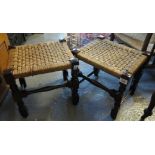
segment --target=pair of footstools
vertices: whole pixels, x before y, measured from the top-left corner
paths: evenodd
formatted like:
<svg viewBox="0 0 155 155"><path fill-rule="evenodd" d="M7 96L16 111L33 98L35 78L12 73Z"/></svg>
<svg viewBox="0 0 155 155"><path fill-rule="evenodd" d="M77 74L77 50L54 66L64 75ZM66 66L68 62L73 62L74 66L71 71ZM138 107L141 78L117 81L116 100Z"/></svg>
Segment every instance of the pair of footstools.
<svg viewBox="0 0 155 155"><path fill-rule="evenodd" d="M34 93L42 92L64 87L70 88L72 93L72 101L75 105L79 102L79 98L78 91L79 85L82 81L86 80L92 84L108 92L110 96L114 98L114 106L111 112L111 116L114 120L116 118L123 96L127 86L130 82L132 80L130 89L130 93L133 95L142 74L142 70L149 60L149 54L118 44L103 38L104 37L100 37L84 46L79 49L69 49L69 48L65 39L54 42L50 42L42 43L34 45L24 45L13 47L9 47L7 53L5 53L5 58L7 62L3 68L3 74L5 79L7 83L10 87L13 97L17 104L19 109L20 114L24 117L28 117L28 111L23 102L22 98ZM32 76L45 73L53 72L55 71L63 71L64 83L59 85L49 86L32 90L26 90L26 84L25 77ZM95 80L89 77L93 74L97 77L100 69L119 79L119 83L120 85L118 89L109 89L104 85ZM85 75L80 71L78 66L79 64L78 60L81 60L95 67L91 74ZM68 69L71 69L71 79L68 79ZM16 79L19 79L21 89L17 87ZM79 82L79 77L84 78Z"/></svg>

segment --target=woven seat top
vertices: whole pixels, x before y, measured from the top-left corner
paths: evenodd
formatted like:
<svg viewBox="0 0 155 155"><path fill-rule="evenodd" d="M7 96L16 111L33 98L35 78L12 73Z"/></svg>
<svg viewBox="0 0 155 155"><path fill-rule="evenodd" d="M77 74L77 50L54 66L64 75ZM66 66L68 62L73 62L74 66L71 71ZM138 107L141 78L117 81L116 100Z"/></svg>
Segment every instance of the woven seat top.
<svg viewBox="0 0 155 155"><path fill-rule="evenodd" d="M79 54L78 52L77 57L87 63L105 71L117 77L119 77L127 70L130 75L132 76L147 59L147 57L146 56L142 54L142 52L117 43L115 43L106 39L102 40L101 39L97 39L93 41L81 48Z"/></svg>
<svg viewBox="0 0 155 155"><path fill-rule="evenodd" d="M69 60L72 58L73 58L73 56L66 43L67 42L61 42L57 41L59 42L49 42L30 45L26 45L16 46L16 48L9 51L9 58L8 69L12 69L13 73L16 78L22 77L31 76L39 74L57 71L63 70L71 68L71 64Z"/></svg>

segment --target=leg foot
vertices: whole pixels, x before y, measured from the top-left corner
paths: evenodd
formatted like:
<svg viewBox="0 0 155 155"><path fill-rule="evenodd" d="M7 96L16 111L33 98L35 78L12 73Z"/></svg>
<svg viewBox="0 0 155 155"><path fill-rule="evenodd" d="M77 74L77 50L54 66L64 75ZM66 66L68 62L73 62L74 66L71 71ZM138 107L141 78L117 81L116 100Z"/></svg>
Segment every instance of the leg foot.
<svg viewBox="0 0 155 155"><path fill-rule="evenodd" d="M155 92L154 92L151 98L150 104L149 104L148 108L144 110L144 114L142 115L140 120L142 121L146 120L144 119L147 118L147 117L152 115L152 112L155 106Z"/></svg>
<svg viewBox="0 0 155 155"><path fill-rule="evenodd" d="M72 101L73 105L77 105L79 101L79 97L78 93L73 93L72 96Z"/></svg>
<svg viewBox="0 0 155 155"><path fill-rule="evenodd" d="M118 112L119 108L113 108L111 111L111 117L114 121L115 120Z"/></svg>
<svg viewBox="0 0 155 155"><path fill-rule="evenodd" d="M114 97L115 101L114 106L112 110L111 111L111 116L113 120L115 120L117 116L117 114L119 110L121 102L123 96L123 92L118 94L116 93L115 99Z"/></svg>
<svg viewBox="0 0 155 155"><path fill-rule="evenodd" d="M21 103L18 103L18 108L19 112L23 118L27 118L28 116L28 111L26 107L23 102L19 102Z"/></svg>
<svg viewBox="0 0 155 155"><path fill-rule="evenodd" d="M129 78L126 74L126 73L122 75L120 79L120 80L119 84L120 82L119 90L116 92L115 92L113 96L115 101L114 106L114 107L111 111L111 116L113 120L115 120L117 116L117 114L119 110L123 96L129 81Z"/></svg>

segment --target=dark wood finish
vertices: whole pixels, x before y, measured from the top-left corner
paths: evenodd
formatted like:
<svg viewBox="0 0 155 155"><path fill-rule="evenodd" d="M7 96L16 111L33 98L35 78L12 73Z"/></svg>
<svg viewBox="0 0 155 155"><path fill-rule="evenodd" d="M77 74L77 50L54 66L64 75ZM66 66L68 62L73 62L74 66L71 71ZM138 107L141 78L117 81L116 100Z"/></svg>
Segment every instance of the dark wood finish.
<svg viewBox="0 0 155 155"><path fill-rule="evenodd" d="M72 101L74 105L77 105L79 101L79 96L78 91L79 85L79 81L78 77L79 71L78 67L79 63L78 59L74 58L76 59L72 59L71 61L72 65L71 74L72 75L71 82L72 97Z"/></svg>
<svg viewBox="0 0 155 155"><path fill-rule="evenodd" d="M19 82L21 86L22 89L25 89L27 86L25 78L19 78Z"/></svg>
<svg viewBox="0 0 155 155"><path fill-rule="evenodd" d="M89 77L94 74L94 71L93 71L86 76ZM80 80L79 83L81 83L86 80L84 78Z"/></svg>
<svg viewBox="0 0 155 155"><path fill-rule="evenodd" d="M0 74L0 105L1 105L4 99L7 94L8 90L8 88L4 80L3 79L3 78Z"/></svg>
<svg viewBox="0 0 155 155"><path fill-rule="evenodd" d="M24 103L22 99L21 93L16 84L16 82L14 77L11 71L12 70L5 70L4 73L4 77L7 84L9 85L12 92L12 95L18 106L19 111L21 115L25 118L27 118L28 114L28 112L26 106L25 107Z"/></svg>
<svg viewBox="0 0 155 155"><path fill-rule="evenodd" d="M152 95L150 103L148 107L148 109L147 107L144 111L144 114L142 115L140 120L142 121L146 120L144 119L147 118L147 117L152 115L152 112L155 106L155 91Z"/></svg>
<svg viewBox="0 0 155 155"><path fill-rule="evenodd" d="M146 51L150 42L151 38L153 34L154 33L147 33L146 38L145 39L141 50L144 51Z"/></svg>
<svg viewBox="0 0 155 155"><path fill-rule="evenodd" d="M93 72L91 73L86 76L82 74L84 73L81 72L80 71L78 76L83 78L82 81L84 81L83 79L87 80L89 82L99 88L100 88L109 93L110 96L114 98L114 107L111 111L111 116L113 120L116 118L118 111L120 107L121 102L123 97L124 92L128 84L128 82L130 79L129 75L126 73L123 74L120 78L120 86L118 90L112 89L110 89L104 85L93 79L91 79L87 76L92 75L92 73L95 73Z"/></svg>
<svg viewBox="0 0 155 155"><path fill-rule="evenodd" d="M64 81L68 81L68 71L67 70L63 70L63 77Z"/></svg>
<svg viewBox="0 0 155 155"><path fill-rule="evenodd" d="M111 33L110 37L110 41L114 41L115 37L114 33Z"/></svg>
<svg viewBox="0 0 155 155"><path fill-rule="evenodd" d="M134 95L135 91L142 76L142 70L143 72L142 68L139 72L137 72L133 78L132 83L130 87L130 95Z"/></svg>
<svg viewBox="0 0 155 155"><path fill-rule="evenodd" d="M28 112L26 106L25 106L22 98L35 93L44 92L60 88L67 87L71 88L72 94L72 101L74 105L77 105L79 101L79 97L78 93L79 83L78 77L79 71L78 67L79 63L77 59L76 58L71 60L72 69L71 70L72 77L70 81L69 81L67 77L68 75L68 73L65 69L63 72L64 80L66 80L67 79L67 82L58 85L50 86L45 87L31 90L27 90L25 89L27 85L25 79L23 78L19 78L19 80L22 90L19 89L16 83L15 77L13 75L11 70L5 70L4 72L4 76L5 80L10 87L12 94L13 98L17 104L18 106L19 111L22 117L27 118L28 116Z"/></svg>
<svg viewBox="0 0 155 155"><path fill-rule="evenodd" d="M95 80L90 78L87 76L83 75L82 71L81 73L80 71L79 76L80 77L86 80L97 87L101 89L102 89L107 92L113 97L115 95L115 91L117 90L110 89L108 88L104 85Z"/></svg>
<svg viewBox="0 0 155 155"><path fill-rule="evenodd" d="M68 74L67 70L63 70L62 68L63 73L63 77L65 81L64 83L58 85L50 86L45 87L31 90L26 90L27 85L26 82L25 77L19 77L19 82L21 86L22 89L19 89L16 83L16 79L12 72L13 71L6 68L3 71L3 75L6 82L10 87L14 101L16 102L20 113L22 117L27 118L28 116L28 111L25 105L24 104L23 98L28 96L29 95L36 93L48 91L60 88L67 87L71 89L72 93L72 101L75 106L79 101L78 89L79 87L78 73L79 71L78 67L79 63L77 59L76 58L72 58L74 59L70 60L71 64L71 73L72 75L71 80L68 80ZM15 47L11 46L10 45L8 49L13 48ZM62 40L59 41L62 42L67 41L64 39Z"/></svg>
<svg viewBox="0 0 155 155"><path fill-rule="evenodd" d="M68 83L64 83L59 85L48 86L36 89L32 90L22 90L21 93L22 98L23 97L27 97L29 95L36 93L49 91L60 88L67 87L68 87Z"/></svg>
<svg viewBox="0 0 155 155"><path fill-rule="evenodd" d="M115 101L114 104L114 106L112 110L111 111L111 117L114 119L116 119L119 108L120 110L120 105L125 91L127 86L130 79L126 73L124 73L120 78L120 83L119 81L120 87L119 85L119 90L115 92L115 95L113 96Z"/></svg>
<svg viewBox="0 0 155 155"><path fill-rule="evenodd" d="M97 78L100 70L94 67L94 74Z"/></svg>

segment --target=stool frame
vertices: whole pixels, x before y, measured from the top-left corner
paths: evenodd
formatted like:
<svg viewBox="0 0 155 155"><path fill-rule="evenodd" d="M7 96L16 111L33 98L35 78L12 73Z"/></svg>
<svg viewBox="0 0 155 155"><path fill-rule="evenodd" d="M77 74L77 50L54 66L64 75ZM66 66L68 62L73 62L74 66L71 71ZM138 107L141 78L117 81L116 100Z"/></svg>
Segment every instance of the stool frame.
<svg viewBox="0 0 155 155"><path fill-rule="evenodd" d="M90 78L90 76L94 74L94 75L98 77L98 76L100 69L95 67L93 71L87 75L84 75L80 70L78 76L79 77L83 79L78 82L81 83L85 80L86 80L90 83L99 88L109 93L109 94L114 100L114 105L111 111L111 116L113 120L115 120L121 104L124 94L125 91L128 85L130 80L132 80L132 83L130 87L130 94L133 95L136 89L140 79L142 75L143 70L148 63L150 59L151 55L150 52L143 52L143 54L147 56L147 60L139 69L134 76L129 74L128 75L128 71L124 72L121 76L119 80L119 88L117 89L111 89L106 86L103 84L102 84L96 80ZM81 51L78 49L73 49L72 52L75 57L77 57L77 53ZM105 39L102 37L97 37L100 39Z"/></svg>
<svg viewBox="0 0 155 155"><path fill-rule="evenodd" d="M67 70L63 70L63 76L64 82L61 84L57 85L53 85L40 88L35 89L27 90L26 89L27 86L26 81L24 77L19 78L18 77L21 88L22 89L18 88L18 87L16 83L16 78L15 78L11 69L7 69L3 71L3 75L6 82L10 87L12 95L14 100L17 104L19 111L22 117L27 118L28 116L28 110L24 103L23 98L27 97L29 95L36 93L50 91L55 89L67 87L71 89L72 98L72 102L75 106L79 101L79 96L78 91L79 85L78 76L77 76L79 71L78 68L79 62L77 58L72 58L71 60L70 58L71 68L71 78L72 79L68 80L68 74ZM59 41L62 41L60 42L66 41L65 39ZM13 48L15 47L9 47L9 49Z"/></svg>

